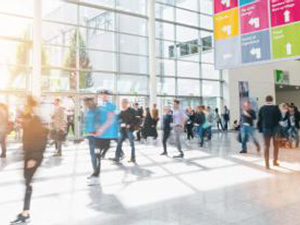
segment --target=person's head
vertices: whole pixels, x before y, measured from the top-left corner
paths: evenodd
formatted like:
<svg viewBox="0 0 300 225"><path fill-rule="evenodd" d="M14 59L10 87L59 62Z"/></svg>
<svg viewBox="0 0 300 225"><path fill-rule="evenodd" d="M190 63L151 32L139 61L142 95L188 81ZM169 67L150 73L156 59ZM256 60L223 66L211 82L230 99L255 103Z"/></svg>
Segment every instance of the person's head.
<svg viewBox="0 0 300 225"><path fill-rule="evenodd" d="M170 112L170 107L166 106L164 108L164 114L169 114Z"/></svg>
<svg viewBox="0 0 300 225"><path fill-rule="evenodd" d="M84 101L87 108L90 109L95 107L95 102L94 98L90 97L91 98L85 98Z"/></svg>
<svg viewBox="0 0 300 225"><path fill-rule="evenodd" d="M101 98L103 102L108 101L109 96L111 95L110 91L106 90L101 90L103 91L100 91Z"/></svg>
<svg viewBox="0 0 300 225"><path fill-rule="evenodd" d="M269 103L273 103L273 99L274 100L272 96L271 95L267 95L269 96L266 96L266 102Z"/></svg>
<svg viewBox="0 0 300 225"><path fill-rule="evenodd" d="M283 113L289 112L288 111L288 105L285 103L281 103L279 106L280 111Z"/></svg>
<svg viewBox="0 0 300 225"><path fill-rule="evenodd" d="M294 105L290 105L288 108L290 114L293 115L294 115L296 110Z"/></svg>
<svg viewBox="0 0 300 225"><path fill-rule="evenodd" d="M139 105L140 104L136 103L135 102L134 107L137 111L139 109Z"/></svg>
<svg viewBox="0 0 300 225"><path fill-rule="evenodd" d="M150 115L150 108L148 106L146 109L146 115Z"/></svg>
<svg viewBox="0 0 300 225"><path fill-rule="evenodd" d="M219 111L218 107L217 109L216 107L215 112L218 113Z"/></svg>
<svg viewBox="0 0 300 225"><path fill-rule="evenodd" d="M209 113L211 111L211 107L209 106L207 106L206 109Z"/></svg>
<svg viewBox="0 0 300 225"><path fill-rule="evenodd" d="M243 109L245 110L249 110L251 108L251 104L249 100L246 100L243 104Z"/></svg>
<svg viewBox="0 0 300 225"><path fill-rule="evenodd" d="M237 124L239 122L236 120L235 119L234 124Z"/></svg>
<svg viewBox="0 0 300 225"><path fill-rule="evenodd" d="M124 98L123 100L122 98L121 105L121 106L123 110L127 110L129 107L129 103L128 99Z"/></svg>
<svg viewBox="0 0 300 225"><path fill-rule="evenodd" d="M38 109L39 103L37 99L31 95L28 95L27 98L27 102L26 100L27 104L26 102L27 113L32 113L36 114L38 113Z"/></svg>
<svg viewBox="0 0 300 225"><path fill-rule="evenodd" d="M154 103L153 105L153 109L156 109L157 108L157 104Z"/></svg>
<svg viewBox="0 0 300 225"><path fill-rule="evenodd" d="M173 101L173 108L176 110L180 108L180 101L176 99Z"/></svg>
<svg viewBox="0 0 300 225"><path fill-rule="evenodd" d="M57 98L55 99L53 104L55 105L53 106L60 106L61 101L59 100L61 99Z"/></svg>
<svg viewBox="0 0 300 225"><path fill-rule="evenodd" d="M201 106L197 106L196 109L196 113L198 114L203 112L203 111Z"/></svg>

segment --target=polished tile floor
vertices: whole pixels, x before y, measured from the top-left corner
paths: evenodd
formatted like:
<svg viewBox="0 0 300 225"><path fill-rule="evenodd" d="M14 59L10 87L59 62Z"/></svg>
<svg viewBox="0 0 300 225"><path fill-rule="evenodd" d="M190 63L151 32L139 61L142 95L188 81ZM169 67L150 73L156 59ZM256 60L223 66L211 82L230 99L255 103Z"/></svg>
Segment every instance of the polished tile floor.
<svg viewBox="0 0 300 225"><path fill-rule="evenodd" d="M236 141L235 134L215 134L213 140L200 150L194 141L185 143L185 160L175 160L170 157L160 156L161 148L160 143L150 140L146 143L137 144L137 165L128 164L126 159L122 165L117 165L109 160L104 160L102 166L102 172L99 185L88 186L86 178L91 172L91 167L87 144L83 143L79 144L67 143L64 149L64 155L61 159L52 157L53 148L48 149L42 166L35 177L31 216L34 225L155 225L230 225L300 225L300 150L282 150L280 154L281 166L268 171L264 170L262 155L256 153L254 148L246 155L239 155L240 146ZM24 191L22 172L22 158L20 145L11 143L8 158L0 161L0 225L6 225L21 210ZM169 147L170 156L177 154L175 147ZM129 149L125 144L125 151L129 157ZM114 150L113 146L108 157L113 156Z"/></svg>

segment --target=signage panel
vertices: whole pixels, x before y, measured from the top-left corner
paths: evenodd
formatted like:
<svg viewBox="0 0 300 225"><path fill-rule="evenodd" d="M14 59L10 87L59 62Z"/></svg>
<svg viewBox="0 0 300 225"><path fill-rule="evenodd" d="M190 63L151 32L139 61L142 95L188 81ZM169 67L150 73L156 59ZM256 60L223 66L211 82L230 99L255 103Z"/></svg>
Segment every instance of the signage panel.
<svg viewBox="0 0 300 225"><path fill-rule="evenodd" d="M268 0L258 0L257 2L252 4L246 5L240 8L241 31L242 34L253 32L265 29L269 27L268 6Z"/></svg>
<svg viewBox="0 0 300 225"><path fill-rule="evenodd" d="M223 0L214 0L215 4L214 27L215 49L215 65L216 69L234 68L246 65L251 65L275 62L286 60L291 60L300 59L300 0L241 0L237 1Z"/></svg>
<svg viewBox="0 0 300 225"><path fill-rule="evenodd" d="M267 30L265 31L258 32L251 34L243 35L241 39L242 51L242 63L249 63L263 61L272 59L271 58L270 42L269 44L270 38L269 31Z"/></svg>
<svg viewBox="0 0 300 225"><path fill-rule="evenodd" d="M300 23L296 23L291 25L274 28L272 31L272 41L273 57L274 59L292 57L299 56L300 54Z"/></svg>
<svg viewBox="0 0 300 225"><path fill-rule="evenodd" d="M300 0L270 0L270 7L271 13L270 11L272 23L272 27L288 24L300 21Z"/></svg>
<svg viewBox="0 0 300 225"><path fill-rule="evenodd" d="M223 12L215 16L215 39L217 40L221 40L233 37L238 35L239 33L239 25L238 8Z"/></svg>
<svg viewBox="0 0 300 225"><path fill-rule="evenodd" d="M238 0L215 0L214 7L215 14L228 10L234 8L238 6Z"/></svg>

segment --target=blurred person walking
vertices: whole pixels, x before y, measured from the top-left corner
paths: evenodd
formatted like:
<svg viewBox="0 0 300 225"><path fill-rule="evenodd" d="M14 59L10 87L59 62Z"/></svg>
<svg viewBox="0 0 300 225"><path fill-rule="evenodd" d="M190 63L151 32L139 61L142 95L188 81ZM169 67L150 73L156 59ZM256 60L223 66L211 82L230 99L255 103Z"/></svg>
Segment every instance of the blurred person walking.
<svg viewBox="0 0 300 225"><path fill-rule="evenodd" d="M9 123L9 115L8 108L5 104L1 103L0 104L0 142L2 151L0 157L1 158L6 158L6 153L7 149L6 144L6 140L8 131Z"/></svg>
<svg viewBox="0 0 300 225"><path fill-rule="evenodd" d="M291 105L289 107L289 121L290 125L289 134L290 146L293 147L293 143L291 142L295 141L295 147L298 148L299 146L299 137L300 119L300 114L298 110L297 110L295 106Z"/></svg>
<svg viewBox="0 0 300 225"><path fill-rule="evenodd" d="M136 116L139 121L137 125L136 126L135 130L137 131L136 134L136 141L141 141L141 137L142 127L144 116L144 112L143 108L139 108L139 104L137 103L134 104L134 108L136 115Z"/></svg>
<svg viewBox="0 0 300 225"><path fill-rule="evenodd" d="M184 152L183 154L181 142L182 136L184 132L184 127L187 120L188 119L184 111L184 110L181 109L179 100L174 100L173 103L173 128L175 137L176 145L179 153L180 154L173 157L174 158L183 158L184 156Z"/></svg>
<svg viewBox="0 0 300 225"><path fill-rule="evenodd" d="M95 135L98 128L99 120L99 110L95 102L94 98L86 98L84 101L87 109L85 115L85 124L86 138L88 139L91 162L93 170L93 172L89 177L88 175L88 179L94 179L98 177L99 177L100 171L100 156L95 154L96 140Z"/></svg>
<svg viewBox="0 0 300 225"><path fill-rule="evenodd" d="M271 140L273 140L274 150L273 166L279 166L278 159L279 149L278 142L276 139L277 134L279 125L279 122L281 117L281 113L278 106L273 103L273 97L269 95L269 96L266 97L266 103L259 111L258 125L259 129L263 134L264 140L264 144L265 164L267 169L270 169L269 159L269 155Z"/></svg>
<svg viewBox="0 0 300 225"><path fill-rule="evenodd" d="M285 103L283 103L279 105L279 109L281 113L279 124L278 137L277 136L278 140L279 147L288 147L289 145L289 139L290 119L288 108L288 105Z"/></svg>
<svg viewBox="0 0 300 225"><path fill-rule="evenodd" d="M118 134L119 128L117 122L116 110L116 106L108 97L112 94L108 91L104 90L100 92L102 100L102 105L99 106L99 127L96 133L96 146L100 149L101 157L101 158L105 158L106 155L110 147L111 140L117 140L118 138Z"/></svg>
<svg viewBox="0 0 300 225"><path fill-rule="evenodd" d="M167 146L167 141L170 136L171 132L171 126L173 122L172 112L171 111L169 107L164 107L163 124L163 133L162 137L163 149L164 149L163 153L160 154L163 155L168 155Z"/></svg>
<svg viewBox="0 0 300 225"><path fill-rule="evenodd" d="M48 130L43 123L41 118L39 114L39 110L40 104L30 95L27 100L27 104L24 111L22 116L20 117L18 121L21 125L23 129L23 140L24 162L24 171L25 185L26 189L25 193L23 210L11 224L17 224L29 222L30 216L30 207L32 192L33 191L32 184L33 177L37 170L40 166L43 159L43 155L45 151L47 142Z"/></svg>
<svg viewBox="0 0 300 225"><path fill-rule="evenodd" d="M222 121L221 117L219 113L219 109L217 107L215 110L214 120L216 121L216 126L217 124L218 131L223 131L224 129L222 122Z"/></svg>
<svg viewBox="0 0 300 225"><path fill-rule="evenodd" d="M148 137L154 137L154 139L156 139L158 135L156 128L156 122L152 117L149 108L146 108L146 114L143 126L142 133L142 137L147 140Z"/></svg>
<svg viewBox="0 0 300 225"><path fill-rule="evenodd" d="M257 152L260 152L260 146L255 135L254 121L257 118L256 113L251 107L251 104L248 100L244 102L242 107L243 109L241 115L240 124L241 122L241 130L240 130L242 146L242 151L239 153L243 154L247 153L247 142L251 139L252 139L257 148Z"/></svg>
<svg viewBox="0 0 300 225"><path fill-rule="evenodd" d="M65 109L61 106L61 102L60 99L56 98L54 102L54 109L53 113L51 117L52 121L51 122L51 136L55 143L56 152L55 152L53 156L55 157L59 157L62 156L62 144L65 139L66 131L65 111Z"/></svg>
<svg viewBox="0 0 300 225"><path fill-rule="evenodd" d="M187 110L187 116L188 118L186 124L187 139L190 140L194 138L194 134L193 130L194 126L195 114L194 110L193 110L189 107Z"/></svg>
<svg viewBox="0 0 300 225"><path fill-rule="evenodd" d="M134 133L134 128L138 122L136 118L136 114L133 108L130 108L129 105L128 99L123 99L121 103L122 109L120 115L120 134L121 136L118 142L116 151L115 156L112 160L118 163L119 163L121 159L123 156L123 149L122 151L123 142L127 139L129 140L131 148L131 158L128 162L136 163L135 146L134 142L134 138L133 131Z"/></svg>
<svg viewBox="0 0 300 225"><path fill-rule="evenodd" d="M228 126L230 119L230 110L226 107L228 106L224 106L223 116L224 126L225 127L223 127L226 132L228 130Z"/></svg>
<svg viewBox="0 0 300 225"><path fill-rule="evenodd" d="M206 119L204 111L205 107L203 106L197 106L195 118L195 122L197 133L198 139L198 143L200 147L203 147L205 134L205 130L204 125L206 121Z"/></svg>

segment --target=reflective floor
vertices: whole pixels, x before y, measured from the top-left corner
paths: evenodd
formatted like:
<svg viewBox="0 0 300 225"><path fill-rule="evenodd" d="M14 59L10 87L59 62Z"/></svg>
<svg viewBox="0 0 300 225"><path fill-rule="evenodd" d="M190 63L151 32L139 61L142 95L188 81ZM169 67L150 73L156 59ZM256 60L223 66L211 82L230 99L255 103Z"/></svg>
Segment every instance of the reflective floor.
<svg viewBox="0 0 300 225"><path fill-rule="evenodd" d="M32 220L31 224L40 225L122 225L218 225L242 224L247 225L300 225L300 150L282 150L280 154L281 166L268 171L264 169L262 156L256 153L255 148L249 145L250 153L246 155L239 155L240 147L236 141L235 134L216 134L210 144L206 143L205 148L199 149L194 141L186 143L185 160L173 160L171 156L178 153L173 146L168 149L171 157L160 156L161 148L160 143L151 140L143 144L137 144L137 165L128 164L126 159L122 165L117 165L109 160L104 160L102 166L102 172L99 185L88 186L86 177L91 173L91 168L87 143L76 144L67 143L64 149L64 156L60 159L52 157L53 148L48 149L42 166L36 176L34 185L31 216ZM10 144L8 158L0 161L0 225L7 225L16 215L22 207L24 190L22 174L22 162L21 149L18 144ZM129 149L126 143L124 150L129 157ZM110 151L108 157L112 157L114 153L114 146Z"/></svg>

